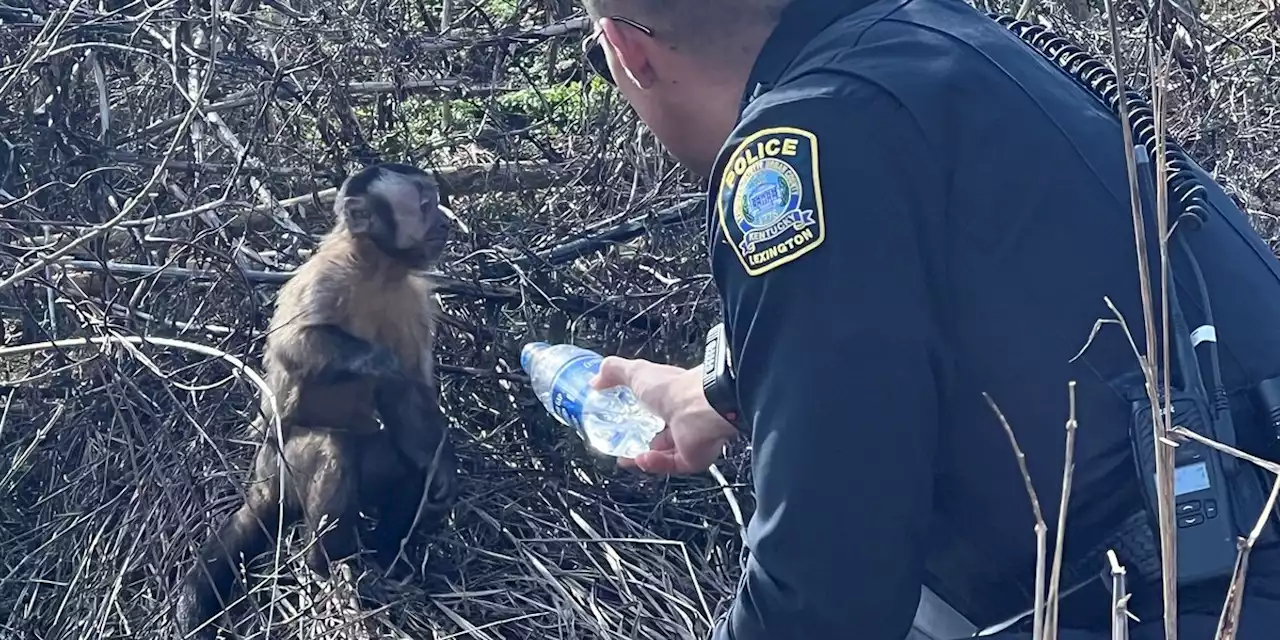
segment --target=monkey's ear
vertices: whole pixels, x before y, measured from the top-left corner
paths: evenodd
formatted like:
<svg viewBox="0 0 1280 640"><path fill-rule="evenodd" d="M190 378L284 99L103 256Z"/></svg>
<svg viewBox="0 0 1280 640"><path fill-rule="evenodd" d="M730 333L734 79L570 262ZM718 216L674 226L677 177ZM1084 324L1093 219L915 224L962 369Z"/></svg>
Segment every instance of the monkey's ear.
<svg viewBox="0 0 1280 640"><path fill-rule="evenodd" d="M367 233L372 223L373 207L366 196L349 196L340 199L338 204L339 215L345 222L349 230L355 234Z"/></svg>

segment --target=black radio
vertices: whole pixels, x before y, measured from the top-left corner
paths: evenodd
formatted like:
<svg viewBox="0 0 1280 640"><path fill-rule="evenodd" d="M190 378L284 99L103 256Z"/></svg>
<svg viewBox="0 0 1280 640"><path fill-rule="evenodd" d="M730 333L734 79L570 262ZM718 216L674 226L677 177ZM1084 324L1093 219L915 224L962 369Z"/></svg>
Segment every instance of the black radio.
<svg viewBox="0 0 1280 640"><path fill-rule="evenodd" d="M1229 487L1222 465L1222 454L1200 443L1183 441L1175 451L1173 477L1174 510L1177 529L1177 575L1180 582L1191 583L1230 575L1235 563L1237 529L1234 523ZM1132 403L1131 437L1135 459L1143 479L1143 493L1152 515L1158 514L1154 434L1150 402L1145 397ZM1170 394L1171 424L1214 439L1209 423L1208 408L1202 399L1173 388Z"/></svg>
<svg viewBox="0 0 1280 640"><path fill-rule="evenodd" d="M1237 554L1237 539L1244 531L1235 516L1245 506L1260 514L1258 475L1231 457L1199 442L1182 438L1174 452L1173 489L1177 544L1177 575L1180 585L1228 577L1233 573ZM1172 364L1169 382L1169 423L1228 446L1238 446L1235 426L1221 379L1211 307L1201 271L1184 236L1177 232L1173 238L1190 266L1203 299L1204 325L1190 332L1172 275L1167 281ZM1141 478L1148 511L1154 520L1160 514L1156 485L1156 454L1151 404L1144 385L1127 393L1132 406L1130 429L1134 458ZM1139 145L1135 150L1139 197L1145 219L1155 218L1154 176L1148 156ZM1210 353L1208 367L1212 378L1206 386L1196 348L1202 343ZM1155 394L1162 412L1165 406L1165 381L1159 380ZM1159 276L1157 270L1152 278L1154 284Z"/></svg>

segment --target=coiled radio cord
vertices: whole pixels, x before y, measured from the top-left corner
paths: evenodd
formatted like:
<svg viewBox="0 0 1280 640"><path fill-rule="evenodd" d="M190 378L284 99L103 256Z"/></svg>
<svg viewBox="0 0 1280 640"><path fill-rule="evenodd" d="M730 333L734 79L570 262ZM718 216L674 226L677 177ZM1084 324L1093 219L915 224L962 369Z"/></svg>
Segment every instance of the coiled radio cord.
<svg viewBox="0 0 1280 640"><path fill-rule="evenodd" d="M1003 14L987 13L988 17L1007 29L1036 51L1059 67L1112 110L1119 117L1118 101L1119 85L1116 75L1106 64L1066 38L1043 26ZM1165 148L1166 174L1170 204L1180 227L1192 230L1200 228L1208 219L1205 197L1206 190L1193 171L1189 155L1177 142L1166 136ZM1206 285L1200 268L1184 236L1177 233L1178 246L1186 255L1192 269L1205 316L1204 325L1192 336L1196 344L1205 343L1208 352L1211 387L1207 393L1215 411L1222 412L1228 410L1228 401L1221 374L1218 347L1213 331L1214 321ZM1157 150L1155 118L1151 106L1141 93L1129 89L1126 98L1134 140L1146 149L1154 169Z"/></svg>
<svg viewBox="0 0 1280 640"><path fill-rule="evenodd" d="M1042 55L1065 71L1110 108L1115 114L1119 115L1118 103L1119 85L1116 75L1107 65L1066 38L1043 26L1003 14L989 13L988 17L1007 29ZM1205 197L1206 190L1193 172L1189 156L1177 142L1166 136L1165 160L1167 168L1167 181L1171 206L1176 205L1178 224L1196 229L1208 219ZM1141 93L1130 89L1125 95L1135 141L1146 147L1154 167L1157 148L1155 117L1152 109Z"/></svg>

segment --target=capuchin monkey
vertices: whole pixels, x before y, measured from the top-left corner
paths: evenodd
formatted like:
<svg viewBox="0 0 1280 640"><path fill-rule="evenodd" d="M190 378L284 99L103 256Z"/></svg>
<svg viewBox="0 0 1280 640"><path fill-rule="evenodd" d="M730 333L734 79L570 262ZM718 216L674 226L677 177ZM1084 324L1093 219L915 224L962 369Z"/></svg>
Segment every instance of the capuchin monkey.
<svg viewBox="0 0 1280 640"><path fill-rule="evenodd" d="M189 633L220 612L232 586L240 556L247 563L272 545L277 527L301 520L318 539L306 556L309 568L328 579L329 564L357 553L360 513L374 511L377 522L367 540L380 566L397 573L401 542L418 522L438 526L455 500L456 462L439 405L433 369L434 307L428 280L415 272L434 264L445 248L449 232L434 179L418 168L400 164L381 164L366 168L344 180L334 205L336 224L322 239L316 252L279 291L265 347L266 380L275 397L278 414L265 394L254 427L266 438L257 455L245 502L201 550L199 560L186 577L178 605L180 623ZM214 638L212 622L193 637ZM281 450L272 419L278 415L283 446Z"/></svg>

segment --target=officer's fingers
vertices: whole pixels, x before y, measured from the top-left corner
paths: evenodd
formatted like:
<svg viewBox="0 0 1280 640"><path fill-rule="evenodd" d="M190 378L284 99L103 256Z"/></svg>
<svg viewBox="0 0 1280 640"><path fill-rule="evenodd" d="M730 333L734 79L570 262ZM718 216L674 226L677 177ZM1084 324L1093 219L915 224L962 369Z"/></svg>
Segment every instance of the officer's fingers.
<svg viewBox="0 0 1280 640"><path fill-rule="evenodd" d="M645 472L652 474L671 474L680 472L680 459L674 450L662 450L643 453L634 458L635 466Z"/></svg>
<svg viewBox="0 0 1280 640"><path fill-rule="evenodd" d="M637 457L636 462L639 468L651 474L682 476L706 471L710 464L700 465L692 463L687 456L675 450L668 451L652 451Z"/></svg>
<svg viewBox="0 0 1280 640"><path fill-rule="evenodd" d="M607 356L602 361L598 372L591 382L593 388L600 390L622 385L629 387L636 361L616 356Z"/></svg>

